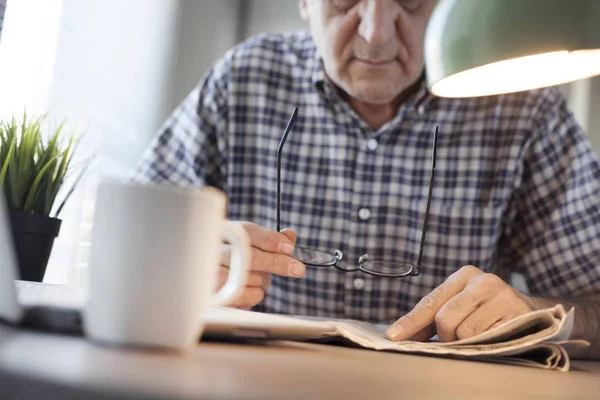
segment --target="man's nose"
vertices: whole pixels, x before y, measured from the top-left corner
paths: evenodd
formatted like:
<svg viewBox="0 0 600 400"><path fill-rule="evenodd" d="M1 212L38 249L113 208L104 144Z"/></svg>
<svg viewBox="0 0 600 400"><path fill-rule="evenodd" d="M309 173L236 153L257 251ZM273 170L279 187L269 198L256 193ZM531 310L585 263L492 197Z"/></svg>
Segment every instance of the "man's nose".
<svg viewBox="0 0 600 400"><path fill-rule="evenodd" d="M396 35L396 22L398 15L397 5L396 1L384 0L364 0L360 15L361 19L359 27L359 33L370 45L377 45L386 43Z"/></svg>

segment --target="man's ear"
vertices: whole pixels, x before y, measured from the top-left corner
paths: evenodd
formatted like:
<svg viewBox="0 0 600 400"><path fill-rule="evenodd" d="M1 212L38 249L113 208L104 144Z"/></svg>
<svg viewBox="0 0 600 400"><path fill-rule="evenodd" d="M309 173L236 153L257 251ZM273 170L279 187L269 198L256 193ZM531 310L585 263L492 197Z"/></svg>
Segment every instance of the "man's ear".
<svg viewBox="0 0 600 400"><path fill-rule="evenodd" d="M309 19L309 7L310 5L308 4L310 0L299 0L299 6L300 16L301 16L303 20L308 21Z"/></svg>

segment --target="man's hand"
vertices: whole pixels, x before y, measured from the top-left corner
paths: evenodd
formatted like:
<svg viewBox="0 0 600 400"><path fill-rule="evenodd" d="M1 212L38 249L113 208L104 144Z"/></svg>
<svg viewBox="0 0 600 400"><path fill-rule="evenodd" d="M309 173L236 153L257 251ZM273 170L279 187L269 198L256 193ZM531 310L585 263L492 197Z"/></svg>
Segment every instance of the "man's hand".
<svg viewBox="0 0 600 400"><path fill-rule="evenodd" d="M423 341L427 340L437 333L439 340L444 342L467 338L488 330L513 318L533 310L526 302L527 297L510 286L497 276L492 274L486 273L473 266L465 266L453 274L442 284L421 300L414 309L390 326L387 331L387 336L394 341L410 340Z"/></svg>
<svg viewBox="0 0 600 400"><path fill-rule="evenodd" d="M304 264L290 257L294 249L296 234L291 230L285 229L280 232L267 229L250 222L230 222L242 225L250 238L251 252L250 274L244 293L230 306L240 308L247 309L261 302L270 283L272 273L282 276L299 278L305 275L306 270ZM218 286L217 291L224 285L228 277L230 261L230 248L226 244L222 252Z"/></svg>

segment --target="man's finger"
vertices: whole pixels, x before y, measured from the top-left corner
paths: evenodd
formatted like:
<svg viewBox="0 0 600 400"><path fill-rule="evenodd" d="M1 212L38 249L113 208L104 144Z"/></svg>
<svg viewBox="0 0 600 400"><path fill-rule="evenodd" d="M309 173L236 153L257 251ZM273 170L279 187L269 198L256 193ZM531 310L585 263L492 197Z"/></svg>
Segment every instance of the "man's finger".
<svg viewBox="0 0 600 400"><path fill-rule="evenodd" d="M252 307L258 304L263 300L265 295L265 291L261 288L257 287L247 287L244 291L234 302L231 306L239 308L245 308Z"/></svg>
<svg viewBox="0 0 600 400"><path fill-rule="evenodd" d="M252 253L251 268L252 270L266 272L282 276L298 278L304 276L306 269L305 265L297 260L287 255L270 253L257 249L253 249Z"/></svg>
<svg viewBox="0 0 600 400"><path fill-rule="evenodd" d="M251 271L249 275L248 281L246 284L247 287L256 287L261 288L265 290L269 287L271 279L271 275L265 272L261 272Z"/></svg>
<svg viewBox="0 0 600 400"><path fill-rule="evenodd" d="M271 274L267 273L256 273L258 274L262 274L261 284L259 285L258 286L262 288L265 291L267 291L270 286L271 282Z"/></svg>
<svg viewBox="0 0 600 400"><path fill-rule="evenodd" d="M296 232L288 228L284 228L286 229L281 230L281 233L290 239L293 244L295 245L297 238Z"/></svg>
<svg viewBox="0 0 600 400"><path fill-rule="evenodd" d="M488 329L488 330L492 330L506 323L512 319L508 318L504 318L491 325Z"/></svg>
<svg viewBox="0 0 600 400"><path fill-rule="evenodd" d="M422 299L412 310L389 327L387 331L387 335L391 340L398 341L409 339L417 333L435 321L435 316L442 306L449 300L464 289L468 281L473 277L484 273L476 267L471 266L467 266L454 273L443 283Z"/></svg>
<svg viewBox="0 0 600 400"><path fill-rule="evenodd" d="M251 246L269 252L274 253L293 254L295 241L290 239L291 233L295 239L295 234L289 230L285 233L265 228L250 222L231 222L242 226L249 236Z"/></svg>
<svg viewBox="0 0 600 400"><path fill-rule="evenodd" d="M270 284L271 278L270 274L262 272L251 271L248 277L248 282L247 280L246 286L251 287L257 287L262 289L267 290ZM219 272L219 281L217 289L219 289L224 285L228 278L229 274L229 268L225 266L221 266Z"/></svg>
<svg viewBox="0 0 600 400"><path fill-rule="evenodd" d="M463 339L471 337L488 330L498 322L503 319L504 315L501 304L492 301L484 304L467 317L456 329L456 335L458 339Z"/></svg>
<svg viewBox="0 0 600 400"><path fill-rule="evenodd" d="M482 304L484 304L494 296L493 288L496 286L496 279L487 279L487 274L480 274L470 279L470 280L462 291L451 298L442 306L435 316L435 324L439 340L443 342L455 341L462 337L457 333L459 328L467 318L478 310Z"/></svg>
<svg viewBox="0 0 600 400"><path fill-rule="evenodd" d="M428 340L433 337L436 333L435 325L433 324L428 325L428 326L421 330L407 340L423 342Z"/></svg>
<svg viewBox="0 0 600 400"><path fill-rule="evenodd" d="M250 269L253 271L257 271L271 273L282 276L298 278L304 276L306 269L305 265L297 260L285 254L267 252L256 248L252 248L250 253L251 257L250 264ZM221 254L221 259L220 264L224 266L229 266L231 254L229 245L224 245Z"/></svg>

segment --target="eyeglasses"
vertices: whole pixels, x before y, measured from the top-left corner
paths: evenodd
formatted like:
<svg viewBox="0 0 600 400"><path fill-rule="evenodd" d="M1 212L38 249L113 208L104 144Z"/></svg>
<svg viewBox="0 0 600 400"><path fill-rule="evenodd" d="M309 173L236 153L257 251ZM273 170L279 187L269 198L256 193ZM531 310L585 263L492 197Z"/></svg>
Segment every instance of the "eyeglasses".
<svg viewBox="0 0 600 400"><path fill-rule="evenodd" d="M370 275L380 277L397 278L409 276L418 276L420 272L427 227L434 180L436 160L436 147L437 143L438 127L436 126L433 137L432 161L430 182L427 202L420 243L419 255L416 264L377 260L371 260L369 255L365 254L359 257L357 265L352 267L343 267L338 264L343 258L343 253L339 250L335 250L333 254L304 247L296 246L292 256L294 258L308 266L317 267L333 267L344 272L350 272L361 271ZM294 108L293 112L288 122L278 147L277 154L277 232L281 230L280 218L281 210L281 160L282 150L286 140L292 128L298 113L298 109Z"/></svg>

